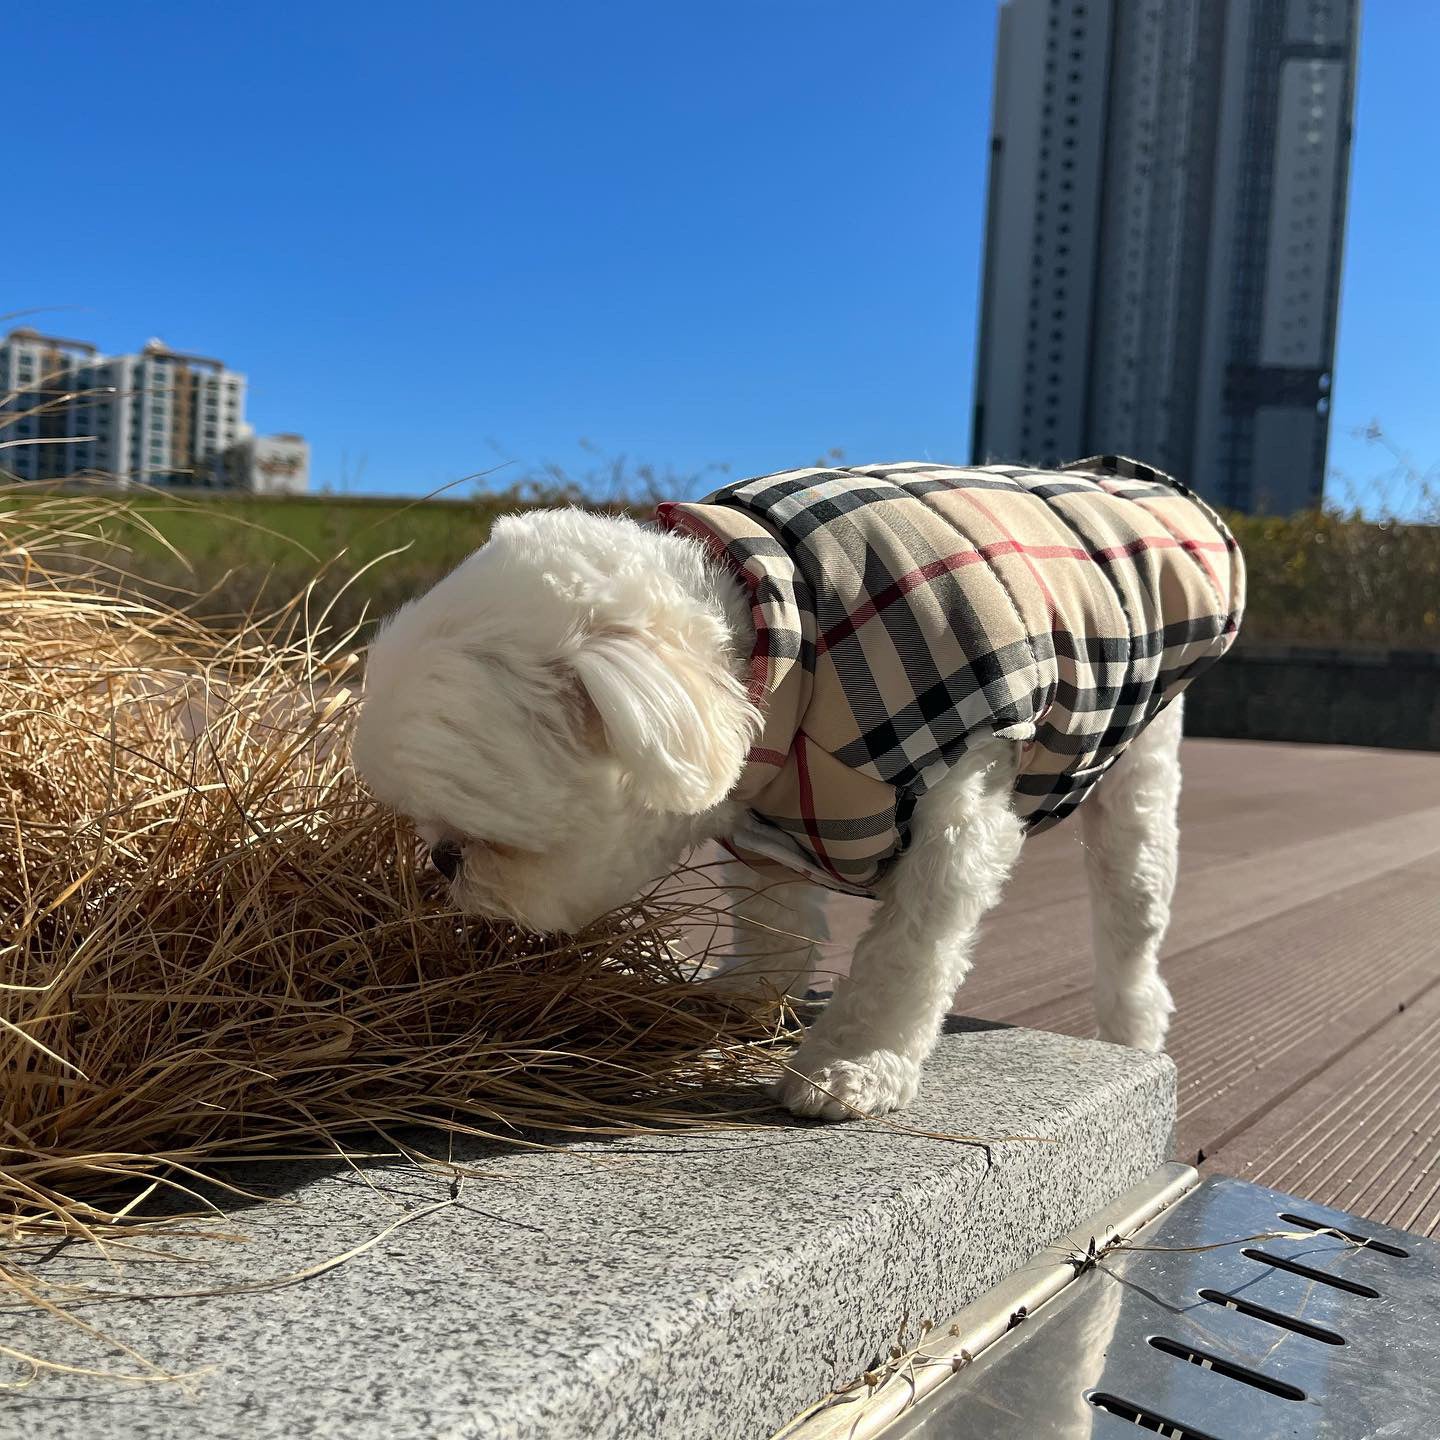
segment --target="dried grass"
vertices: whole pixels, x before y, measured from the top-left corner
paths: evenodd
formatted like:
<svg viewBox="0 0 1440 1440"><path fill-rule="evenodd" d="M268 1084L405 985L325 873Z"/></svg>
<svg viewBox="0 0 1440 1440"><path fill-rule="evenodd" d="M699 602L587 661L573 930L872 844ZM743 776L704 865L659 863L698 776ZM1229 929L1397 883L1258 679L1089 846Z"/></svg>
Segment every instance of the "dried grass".
<svg viewBox="0 0 1440 1440"><path fill-rule="evenodd" d="M73 558L117 525L143 523L119 500L0 493L0 1199L0 1238L22 1240L112 1226L153 1186L178 1191L238 1160L397 1149L409 1125L521 1140L538 1129L625 1133L697 1122L693 1098L703 1087L747 1085L775 1065L766 1049L782 1018L773 1005L729 1002L687 981L666 940L685 917L686 895L640 903L579 938L549 941L458 917L418 861L412 833L369 801L347 762L358 660L300 598L221 630L199 622L194 604L160 602L107 562L77 567Z"/></svg>

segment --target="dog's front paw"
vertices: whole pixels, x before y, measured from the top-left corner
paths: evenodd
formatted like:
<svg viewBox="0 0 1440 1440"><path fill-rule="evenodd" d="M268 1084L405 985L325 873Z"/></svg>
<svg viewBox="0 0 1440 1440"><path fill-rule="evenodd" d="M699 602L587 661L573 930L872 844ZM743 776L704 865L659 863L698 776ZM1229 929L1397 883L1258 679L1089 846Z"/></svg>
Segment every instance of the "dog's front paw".
<svg viewBox="0 0 1440 1440"><path fill-rule="evenodd" d="M1175 1008L1167 986L1157 977L1099 1008L1098 1036L1102 1040L1154 1053L1163 1052L1171 1015Z"/></svg>
<svg viewBox="0 0 1440 1440"><path fill-rule="evenodd" d="M891 1050L873 1050L843 1057L810 1045L803 1045L790 1062L789 1071L775 1084L776 1097L795 1115L834 1120L882 1115L910 1104L918 1093L920 1064Z"/></svg>

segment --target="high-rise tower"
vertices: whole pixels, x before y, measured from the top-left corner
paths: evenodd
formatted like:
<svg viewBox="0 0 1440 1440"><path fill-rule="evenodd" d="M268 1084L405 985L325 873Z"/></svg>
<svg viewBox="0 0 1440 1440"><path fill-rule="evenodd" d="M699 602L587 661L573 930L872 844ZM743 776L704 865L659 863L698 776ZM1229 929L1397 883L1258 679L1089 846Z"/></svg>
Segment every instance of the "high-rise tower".
<svg viewBox="0 0 1440 1440"><path fill-rule="evenodd" d="M993 114L985 261L972 447L976 458L1048 463L1095 453L1127 453L1168 469L1223 505L1283 513L1319 502L1323 486L1353 106L1359 0L1008 0L1001 9Z"/></svg>

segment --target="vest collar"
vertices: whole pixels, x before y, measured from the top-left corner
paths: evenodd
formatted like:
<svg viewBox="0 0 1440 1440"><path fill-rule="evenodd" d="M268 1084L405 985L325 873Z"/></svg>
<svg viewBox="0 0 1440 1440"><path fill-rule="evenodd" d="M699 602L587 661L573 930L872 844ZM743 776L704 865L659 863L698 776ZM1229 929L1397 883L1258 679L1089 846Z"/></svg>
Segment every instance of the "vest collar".
<svg viewBox="0 0 1440 1440"><path fill-rule="evenodd" d="M733 798L750 807L779 776L802 727L812 688L816 621L813 597L789 554L765 526L732 506L671 502L658 506L655 521L663 529L685 534L701 543L741 584L749 599L754 635L746 673L747 695L763 714L762 730L753 744Z"/></svg>

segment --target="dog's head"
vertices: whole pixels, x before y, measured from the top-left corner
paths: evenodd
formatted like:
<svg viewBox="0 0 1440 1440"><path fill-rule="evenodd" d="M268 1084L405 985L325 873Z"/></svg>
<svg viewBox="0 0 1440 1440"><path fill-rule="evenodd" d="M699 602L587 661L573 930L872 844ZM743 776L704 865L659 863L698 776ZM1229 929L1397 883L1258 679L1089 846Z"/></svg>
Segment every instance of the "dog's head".
<svg viewBox="0 0 1440 1440"><path fill-rule="evenodd" d="M624 520L554 510L500 521L486 546L389 622L371 648L354 748L355 765L377 797L413 819L464 910L510 918L537 931L573 931L626 899L675 860L735 785L760 718L733 674L725 622L704 595L703 567L687 545Z"/></svg>

